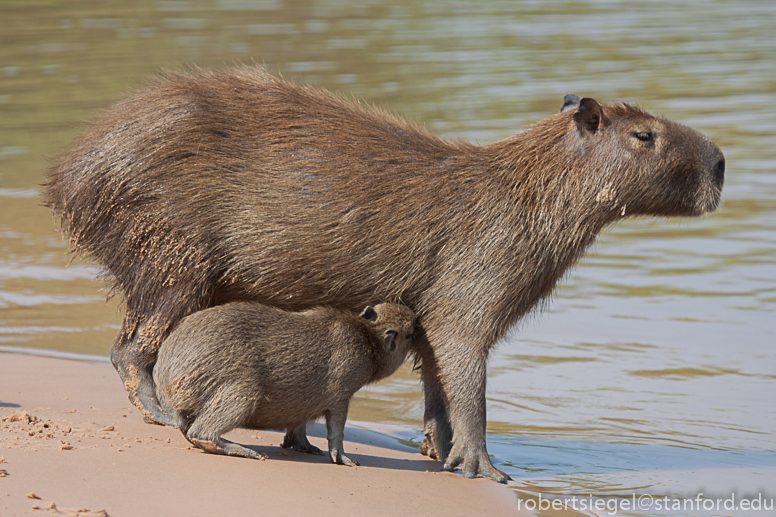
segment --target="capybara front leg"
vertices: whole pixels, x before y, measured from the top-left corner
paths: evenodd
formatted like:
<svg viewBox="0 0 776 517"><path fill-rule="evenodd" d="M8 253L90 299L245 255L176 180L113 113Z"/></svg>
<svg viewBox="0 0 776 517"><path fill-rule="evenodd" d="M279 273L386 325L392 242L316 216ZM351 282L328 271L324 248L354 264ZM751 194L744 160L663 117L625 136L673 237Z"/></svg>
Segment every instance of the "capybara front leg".
<svg viewBox="0 0 776 517"><path fill-rule="evenodd" d="M486 448L486 372L487 358L486 354L460 354L458 349L451 354L443 357L440 361L441 378L444 379L444 392L449 402L450 419L453 429L453 446L445 460L443 469L449 471L460 469L466 478L484 477L504 484L510 479L507 474L493 467Z"/></svg>
<svg viewBox="0 0 776 517"><path fill-rule="evenodd" d="M301 452L319 455L324 455L323 451L309 442L306 433L306 423L297 427L287 429L287 431L281 446L284 448L289 448L296 451Z"/></svg>
<svg viewBox="0 0 776 517"><path fill-rule="evenodd" d="M153 378L153 367L156 356L156 352L138 344L137 336L132 340L125 340L123 330L112 346L111 355L111 362L118 373L123 383L129 399L141 412L146 423L162 425L176 426L176 422L173 416L164 411L157 398Z"/></svg>

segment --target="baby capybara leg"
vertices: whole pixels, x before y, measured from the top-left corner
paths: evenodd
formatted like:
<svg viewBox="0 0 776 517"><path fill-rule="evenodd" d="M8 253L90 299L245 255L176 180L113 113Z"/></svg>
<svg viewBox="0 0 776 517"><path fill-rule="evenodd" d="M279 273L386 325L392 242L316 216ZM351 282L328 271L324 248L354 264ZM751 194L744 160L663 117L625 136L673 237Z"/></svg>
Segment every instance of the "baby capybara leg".
<svg viewBox="0 0 776 517"><path fill-rule="evenodd" d="M283 448L288 448L300 452L309 453L319 455L324 455L323 451L309 442L306 433L306 423L297 427L287 429L282 445Z"/></svg>
<svg viewBox="0 0 776 517"><path fill-rule="evenodd" d="M350 466L359 466L360 464L345 455L343 446L344 436L344 431L347 415L347 405L343 411L331 411L326 414L326 419L327 433L329 457L333 463Z"/></svg>
<svg viewBox="0 0 776 517"><path fill-rule="evenodd" d="M215 433L203 430L196 423L185 433L186 439L194 445L208 453L243 457L260 460L267 459L266 455L239 444L223 438Z"/></svg>
<svg viewBox="0 0 776 517"><path fill-rule="evenodd" d="M214 442L216 446L220 447L225 455L243 457L260 460L266 459L267 455L231 441L225 439L221 437L217 437Z"/></svg>

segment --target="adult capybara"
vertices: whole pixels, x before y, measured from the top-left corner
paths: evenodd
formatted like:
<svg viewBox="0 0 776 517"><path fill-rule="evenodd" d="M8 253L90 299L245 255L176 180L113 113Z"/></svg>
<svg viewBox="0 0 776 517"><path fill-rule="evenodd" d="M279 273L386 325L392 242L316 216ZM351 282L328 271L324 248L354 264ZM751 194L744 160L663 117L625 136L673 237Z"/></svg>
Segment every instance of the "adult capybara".
<svg viewBox="0 0 776 517"><path fill-rule="evenodd" d="M306 423L322 416L326 418L329 456L334 463L352 465L357 464L343 454L343 434L350 400L359 388L393 374L406 358L415 325L413 312L401 305L386 303L368 307L359 315L326 307L299 312L290 312L252 302L235 302L206 309L186 317L162 344L154 371L158 400L190 442L208 452L263 459L267 456L221 437L236 427L255 429L288 429L282 446L305 452L323 454L318 448L310 444L306 435Z"/></svg>
<svg viewBox="0 0 776 517"><path fill-rule="evenodd" d="M295 311L325 304L351 311L386 300L400 300L417 314L422 331L412 346L422 368L426 402L424 431L431 451L450 470L460 466L467 477L482 476L505 482L507 476L492 466L486 450L485 384L488 353L509 327L549 295L558 280L607 225L628 216L693 216L715 210L720 200L725 164L722 152L702 134L626 104L602 104L591 98L567 97L565 109L504 140L484 145L445 140L412 122L312 87L298 85L253 66L218 72L171 73L105 112L53 169L46 196L76 250L88 252L112 277L125 298L126 316L111 357L132 400L150 420L171 423L157 405L151 374L160 343L187 314L229 301L250 300Z"/></svg>

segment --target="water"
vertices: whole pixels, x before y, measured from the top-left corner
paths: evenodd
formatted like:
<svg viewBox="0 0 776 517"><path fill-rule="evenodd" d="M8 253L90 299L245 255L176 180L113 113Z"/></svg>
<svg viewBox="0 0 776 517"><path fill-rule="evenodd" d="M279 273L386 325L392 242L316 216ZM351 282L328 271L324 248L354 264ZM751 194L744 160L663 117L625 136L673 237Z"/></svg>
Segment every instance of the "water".
<svg viewBox="0 0 776 517"><path fill-rule="evenodd" d="M703 131L725 150L728 168L721 210L702 219L627 221L606 231L585 259L564 279L548 309L527 319L498 348L491 358L488 389L489 449L497 464L515 478L515 488L526 503L541 497L594 496L613 503L640 496L685 498L776 497L776 322L776 150L776 4L764 1L714 2L482 2L400 1L388 5L378 2L256 0L60 3L6 0L0 8L0 345L106 356L123 316L117 299L106 303L89 262L71 258L38 194L49 164L73 142L85 122L164 67L179 69L194 64L210 68L257 61L300 81L314 83L381 104L450 137L485 143L504 138L528 123L557 111L565 92L628 101ZM387 382L362 391L354 401L350 417L419 444L423 410L419 378L407 366ZM738 511L677 512L651 505L618 512L635 515L749 515Z"/></svg>

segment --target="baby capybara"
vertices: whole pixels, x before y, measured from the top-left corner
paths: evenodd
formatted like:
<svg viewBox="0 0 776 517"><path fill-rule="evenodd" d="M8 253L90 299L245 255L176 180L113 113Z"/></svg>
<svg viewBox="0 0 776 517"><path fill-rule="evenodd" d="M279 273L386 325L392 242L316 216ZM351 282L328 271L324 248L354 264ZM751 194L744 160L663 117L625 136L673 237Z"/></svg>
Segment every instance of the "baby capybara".
<svg viewBox="0 0 776 517"><path fill-rule="evenodd" d="M306 435L306 423L325 415L330 459L335 463L351 465L356 464L343 454L343 434L350 400L358 389L393 374L406 358L414 328L414 314L402 305L386 303L368 307L359 315L325 307L294 313L252 302L233 302L189 315L162 344L154 371L158 399L190 442L208 452L262 459L266 456L251 449L225 439L221 436L234 428L265 429L287 429L283 446L306 452L323 454L318 448L310 444Z"/></svg>
<svg viewBox="0 0 776 517"><path fill-rule="evenodd" d="M160 344L187 314L232 301L251 300L293 311L324 305L352 311L386 300L400 300L416 313L422 329L412 348L422 368L426 407L424 417L429 449L450 470L460 467L466 477L483 476L503 482L508 476L493 467L486 449L485 389L488 353L507 330L548 296L557 282L605 227L628 216L696 216L718 208L726 165L721 150L700 133L632 106L567 96L562 110L501 141L483 145L443 139L422 127L376 108L270 74L255 66L216 72L171 73L105 112L53 169L47 192L48 203L60 217L74 249L89 253L124 294L127 315L112 349L112 358L130 398L150 421L173 423L158 406L151 374Z"/></svg>

